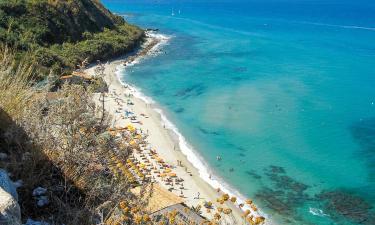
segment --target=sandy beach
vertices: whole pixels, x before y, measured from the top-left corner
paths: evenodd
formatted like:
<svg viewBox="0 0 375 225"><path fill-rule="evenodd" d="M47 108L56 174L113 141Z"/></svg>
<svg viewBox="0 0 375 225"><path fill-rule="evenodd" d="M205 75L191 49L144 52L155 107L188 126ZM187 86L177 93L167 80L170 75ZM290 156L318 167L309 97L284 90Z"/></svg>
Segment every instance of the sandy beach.
<svg viewBox="0 0 375 225"><path fill-rule="evenodd" d="M106 94L104 103L106 112L110 114L113 119L112 127L125 127L129 125L133 126L143 134L147 136L147 141L149 144L149 148L156 152L158 156L171 166L171 170L179 178L183 178L183 189L171 190L176 195L183 196L186 205L195 207L200 204L202 215L211 220L217 208L229 208L233 211L230 216L222 217L230 224L247 224L242 216L244 212L238 207L241 202L235 201L235 203L228 201L221 204L216 200L223 196L224 192L215 189L199 176L199 172L181 151L177 137L172 131L167 128L162 119L160 113L155 110L155 103L151 104L137 97L137 90L128 85L121 83L116 74L119 66L132 63L140 57L150 54L155 54L159 51L160 39L150 35L138 54L128 57L124 57L104 64L104 79L108 85L108 94ZM170 188L162 177L153 176L153 180L168 190ZM94 75L95 68L99 65L93 65L86 70L87 74ZM204 202L213 202L213 208L208 211L204 206ZM262 216L256 210L250 209L250 215L257 217ZM100 94L94 94L95 101L99 103ZM131 116L125 116L125 111L131 113ZM138 153L134 153L136 158L142 157Z"/></svg>

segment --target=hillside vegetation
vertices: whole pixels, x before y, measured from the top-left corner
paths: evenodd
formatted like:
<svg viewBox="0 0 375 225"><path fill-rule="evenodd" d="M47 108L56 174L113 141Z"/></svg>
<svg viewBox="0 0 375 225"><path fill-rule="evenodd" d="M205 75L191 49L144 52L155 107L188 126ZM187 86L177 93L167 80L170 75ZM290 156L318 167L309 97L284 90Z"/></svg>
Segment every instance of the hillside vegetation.
<svg viewBox="0 0 375 225"><path fill-rule="evenodd" d="M90 62L98 60L105 60L123 54L132 50L137 46L142 39L144 34L140 28L129 24L121 17L110 13L98 0L0 0L0 43L10 46L18 51L18 57L22 57L25 52L32 52L30 57L38 66L39 77L45 76L51 69L60 74L66 73L76 68L77 65L86 59Z"/></svg>
<svg viewBox="0 0 375 225"><path fill-rule="evenodd" d="M115 160L119 163L125 163L132 150L122 142L126 140L117 139L107 131L110 125L110 118L107 114L102 123L98 118L102 110L94 105L92 94L79 85L65 85L53 94L53 98L48 97L51 92L36 91L29 82L33 66L26 62L21 61L17 67L17 74L8 69L14 62L13 52L7 49L0 48L0 153L6 155L6 160L0 159L0 168L4 169L9 172L14 181L21 181L22 185L17 189L23 224L29 218L35 219L53 224L79 225L102 224L114 225L121 223L105 222L122 218L127 220L123 224L134 224L135 217L148 218L146 213L141 210L141 205L145 204L143 200L133 195L129 190L135 185L113 168L117 165L110 160ZM46 198L48 202L43 205L39 205L39 200L34 195L34 190L38 187L46 188ZM122 212L120 207L125 204L134 210ZM4 223L0 213L0 224L8 224L17 225L20 223Z"/></svg>
<svg viewBox="0 0 375 225"><path fill-rule="evenodd" d="M84 61L108 60L113 57L132 51L143 40L144 32L139 28L129 24L122 18L113 14L103 7L99 1L93 0L0 0L0 154L0 167L9 172L12 180L21 182L21 186L17 189L23 224L30 218L52 224L81 225L98 224L135 224L151 224L149 216L142 208L146 199L141 199L130 192L131 187L142 185L130 180L120 172L119 166L126 172L125 162L133 149L127 143L134 138L132 134L119 139L109 132L111 117L107 114L102 114L103 109L94 103L93 94L90 89L78 84L74 85L64 83L52 92L48 78L45 86L35 88L36 79L55 77L71 72ZM45 196L34 195L35 190L42 187L45 191Z"/></svg>

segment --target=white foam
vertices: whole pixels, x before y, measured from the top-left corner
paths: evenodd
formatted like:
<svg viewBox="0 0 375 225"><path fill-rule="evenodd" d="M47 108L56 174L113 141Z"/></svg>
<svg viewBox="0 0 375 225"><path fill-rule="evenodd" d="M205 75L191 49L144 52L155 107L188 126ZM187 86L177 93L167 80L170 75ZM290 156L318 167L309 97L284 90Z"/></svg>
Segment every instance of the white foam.
<svg viewBox="0 0 375 225"><path fill-rule="evenodd" d="M150 104L153 108L160 116L162 124L168 129L174 133L178 139L179 147L182 153L186 156L188 160L199 172L200 177L215 189L220 188L221 191L230 195L231 196L236 196L238 204L244 203L243 211L250 210L252 215L257 216L263 216L267 219L265 224L271 224L270 217L261 211L262 210L255 211L245 204L247 198L239 193L239 192L223 181L223 180L216 176L214 172L209 169L201 156L194 149L188 142L175 125L169 120L164 112L157 104L152 98L147 96L142 93L141 89L130 84L121 79L124 75L126 71L129 67L134 65L140 62L146 57L153 56L157 55L159 49L167 44L172 37L152 32L146 34L152 38L157 38L160 42L150 50L151 55L139 57L139 59L134 60L133 63L129 64L125 67L121 65L117 67L116 74L117 77L121 83L131 89L134 96L140 99L146 103L146 104Z"/></svg>
<svg viewBox="0 0 375 225"><path fill-rule="evenodd" d="M310 207L309 210L310 213L316 216L324 217L325 216L330 216L327 214L325 214L323 210L316 208L314 208Z"/></svg>

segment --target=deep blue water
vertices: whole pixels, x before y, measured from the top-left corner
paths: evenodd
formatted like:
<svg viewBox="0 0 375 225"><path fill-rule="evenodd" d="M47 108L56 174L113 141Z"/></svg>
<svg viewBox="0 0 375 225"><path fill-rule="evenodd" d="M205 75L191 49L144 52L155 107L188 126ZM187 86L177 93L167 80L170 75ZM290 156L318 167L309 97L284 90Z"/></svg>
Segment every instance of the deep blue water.
<svg viewBox="0 0 375 225"><path fill-rule="evenodd" d="M219 177L246 196L251 198L280 224L375 224L374 206L375 202L375 3L371 1L296 1L278 0L221 2L211 1L119 1L104 0L105 5L115 12L125 16L128 21L145 28L159 28L160 32L173 37L165 48L166 54L150 58L135 66L124 75L127 81L141 88L143 92L158 102L194 148L214 171L214 176ZM216 161L217 154L223 157L221 162ZM173 8L175 15L170 15Z"/></svg>

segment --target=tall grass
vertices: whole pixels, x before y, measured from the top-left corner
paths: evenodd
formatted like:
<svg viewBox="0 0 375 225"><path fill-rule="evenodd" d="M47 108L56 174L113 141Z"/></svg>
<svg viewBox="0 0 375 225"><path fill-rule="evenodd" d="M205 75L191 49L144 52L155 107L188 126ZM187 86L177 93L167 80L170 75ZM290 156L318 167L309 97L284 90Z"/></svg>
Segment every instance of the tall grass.
<svg viewBox="0 0 375 225"><path fill-rule="evenodd" d="M19 118L22 112L26 106L30 98L35 92L31 87L31 81L34 68L30 62L26 62L26 59L16 60L14 52L8 48L4 46L0 46L0 108L6 113L13 118Z"/></svg>

